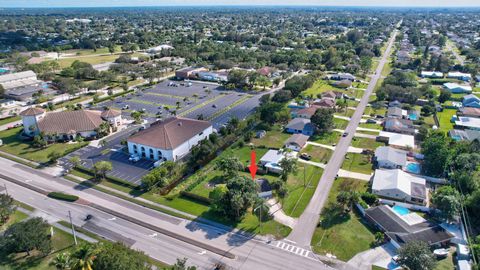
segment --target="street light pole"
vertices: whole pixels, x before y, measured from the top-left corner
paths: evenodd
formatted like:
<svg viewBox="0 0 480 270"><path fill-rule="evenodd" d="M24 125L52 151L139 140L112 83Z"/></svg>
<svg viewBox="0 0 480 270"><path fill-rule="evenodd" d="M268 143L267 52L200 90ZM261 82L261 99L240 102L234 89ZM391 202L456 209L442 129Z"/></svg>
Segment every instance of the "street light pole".
<svg viewBox="0 0 480 270"><path fill-rule="evenodd" d="M263 203L261 204L257 207L254 210L255 213L256 211L256 210L260 208L260 215L259 213L260 219L260 226L259 224L260 228L259 232L261 235L262 231L262 221L263 223L262 216L262 209Z"/></svg>
<svg viewBox="0 0 480 270"><path fill-rule="evenodd" d="M72 212L68 211L69 218L71 225L72 232L74 239L74 244L76 245L78 244L77 241L75 229L73 224L72 219L71 213Z"/></svg>
<svg viewBox="0 0 480 270"><path fill-rule="evenodd" d="M7 187L5 182L4 185L6 195L10 195L8 193Z"/></svg>

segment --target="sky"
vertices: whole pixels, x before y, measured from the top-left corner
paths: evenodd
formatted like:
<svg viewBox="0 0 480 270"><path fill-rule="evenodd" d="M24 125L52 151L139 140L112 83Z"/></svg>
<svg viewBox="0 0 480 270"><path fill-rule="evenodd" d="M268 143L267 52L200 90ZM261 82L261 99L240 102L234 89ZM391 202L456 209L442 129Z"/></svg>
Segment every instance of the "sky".
<svg viewBox="0 0 480 270"><path fill-rule="evenodd" d="M94 7L127 6L179 6L183 5L192 6L200 6L205 5L209 6L222 5L267 5L271 6L280 5L287 5L328 6L402 6L413 7L417 6L440 7L480 6L480 0L388 0L0 0L0 7Z"/></svg>

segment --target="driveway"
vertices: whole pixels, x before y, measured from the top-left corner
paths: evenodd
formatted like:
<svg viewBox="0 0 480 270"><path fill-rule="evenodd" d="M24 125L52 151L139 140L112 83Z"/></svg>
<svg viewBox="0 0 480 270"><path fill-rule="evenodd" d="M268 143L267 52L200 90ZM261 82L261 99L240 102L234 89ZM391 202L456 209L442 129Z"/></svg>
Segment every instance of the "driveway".
<svg viewBox="0 0 480 270"><path fill-rule="evenodd" d="M392 263L392 258L396 253L396 249L390 242L381 246L362 252L357 254L351 259L347 263L350 265L355 267L360 270L368 270L372 269L372 265L379 266L386 269L394 269L399 266Z"/></svg>

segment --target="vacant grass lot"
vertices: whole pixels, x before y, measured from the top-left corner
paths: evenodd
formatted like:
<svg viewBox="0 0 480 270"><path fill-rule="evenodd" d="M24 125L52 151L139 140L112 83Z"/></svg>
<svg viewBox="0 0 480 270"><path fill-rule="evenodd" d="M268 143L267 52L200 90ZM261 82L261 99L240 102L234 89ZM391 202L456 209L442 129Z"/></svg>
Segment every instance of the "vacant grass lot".
<svg viewBox="0 0 480 270"><path fill-rule="evenodd" d="M262 138L253 138L251 141L254 145L258 147L260 146L264 146L268 148L276 148L278 149L283 148L285 142L292 134L285 133L279 125L274 125L271 130L266 132L266 136Z"/></svg>
<svg viewBox="0 0 480 270"><path fill-rule="evenodd" d="M48 162L48 155L53 152L59 152L62 156L70 152L80 148L88 144L87 142L77 143L57 143L48 145L46 148L40 149L33 147L31 141L27 141L23 140L19 137L22 127L12 129L3 131L0 132L0 137L3 141L3 145L0 146L0 150L17 156L23 158L33 161L41 163Z"/></svg>
<svg viewBox="0 0 480 270"><path fill-rule="evenodd" d="M373 171L372 167L372 163L370 161L370 156L368 155L359 154L355 153L347 153L346 157L342 165L342 169L349 171L367 174L371 174Z"/></svg>
<svg viewBox="0 0 480 270"><path fill-rule="evenodd" d="M379 142L373 139L366 138L360 137L354 137L352 140L351 145L354 147L373 150L381 146L385 146L385 143Z"/></svg>
<svg viewBox="0 0 480 270"><path fill-rule="evenodd" d="M445 109L441 112L438 112L437 115L439 122L440 126L439 127L440 130L444 132L448 132L449 130L453 129L453 123L450 122L451 119L453 115L455 115L457 111L454 109Z"/></svg>
<svg viewBox="0 0 480 270"><path fill-rule="evenodd" d="M342 135L338 132L331 132L327 133L321 134L316 134L311 137L310 136L310 141L315 142L321 144L332 145L338 143L339 140L341 136Z"/></svg>
<svg viewBox="0 0 480 270"><path fill-rule="evenodd" d="M62 69L68 67L70 67L73 62L77 60L83 62L89 63L93 65L116 61L115 60L121 55L116 54L114 55L91 55L79 56L75 57L61 58L53 61L57 61Z"/></svg>
<svg viewBox="0 0 480 270"><path fill-rule="evenodd" d="M322 163L326 164L329 160L332 154L333 154L332 150L323 147L312 145L308 145L300 152L309 154L312 157L311 161Z"/></svg>
<svg viewBox="0 0 480 270"><path fill-rule="evenodd" d="M330 85L328 81L324 80L319 80L312 84L314 85L301 93L305 96L312 96L315 98L316 98L318 94L332 90L342 90L340 89Z"/></svg>
<svg viewBox="0 0 480 270"><path fill-rule="evenodd" d="M10 123L21 120L21 117L19 116L12 116L14 117L9 117L1 119L0 120L0 125L4 125Z"/></svg>
<svg viewBox="0 0 480 270"><path fill-rule="evenodd" d="M360 122L359 127L372 129L381 130L383 129L382 125L374 123L361 123Z"/></svg>
<svg viewBox="0 0 480 270"><path fill-rule="evenodd" d="M346 128L348 126L349 122L348 120L338 118L334 118L333 121L336 129L342 129L342 130Z"/></svg>
<svg viewBox="0 0 480 270"><path fill-rule="evenodd" d="M314 233L311 243L312 248L316 253L323 254L330 253L335 255L338 259L346 261L350 259L356 254L369 249L374 241L374 234L365 224L361 216L357 214L357 210L346 213L336 205L336 197L340 191L357 190L355 191L362 192L367 190L368 182L345 178L338 178L334 183L329 195L327 204L321 215L321 220Z"/></svg>

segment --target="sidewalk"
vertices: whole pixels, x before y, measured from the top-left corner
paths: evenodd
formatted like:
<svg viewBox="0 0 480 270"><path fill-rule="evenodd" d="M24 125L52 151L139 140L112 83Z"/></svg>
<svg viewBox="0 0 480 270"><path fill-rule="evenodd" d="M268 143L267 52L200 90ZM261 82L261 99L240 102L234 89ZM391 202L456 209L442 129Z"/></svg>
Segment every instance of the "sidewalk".
<svg viewBox="0 0 480 270"><path fill-rule="evenodd" d="M309 142L308 140L307 145L311 145L320 147L328 149L334 151L335 149L335 147L333 146L311 142ZM362 153L364 149L351 146L349 146L348 151L348 152L355 153Z"/></svg>

